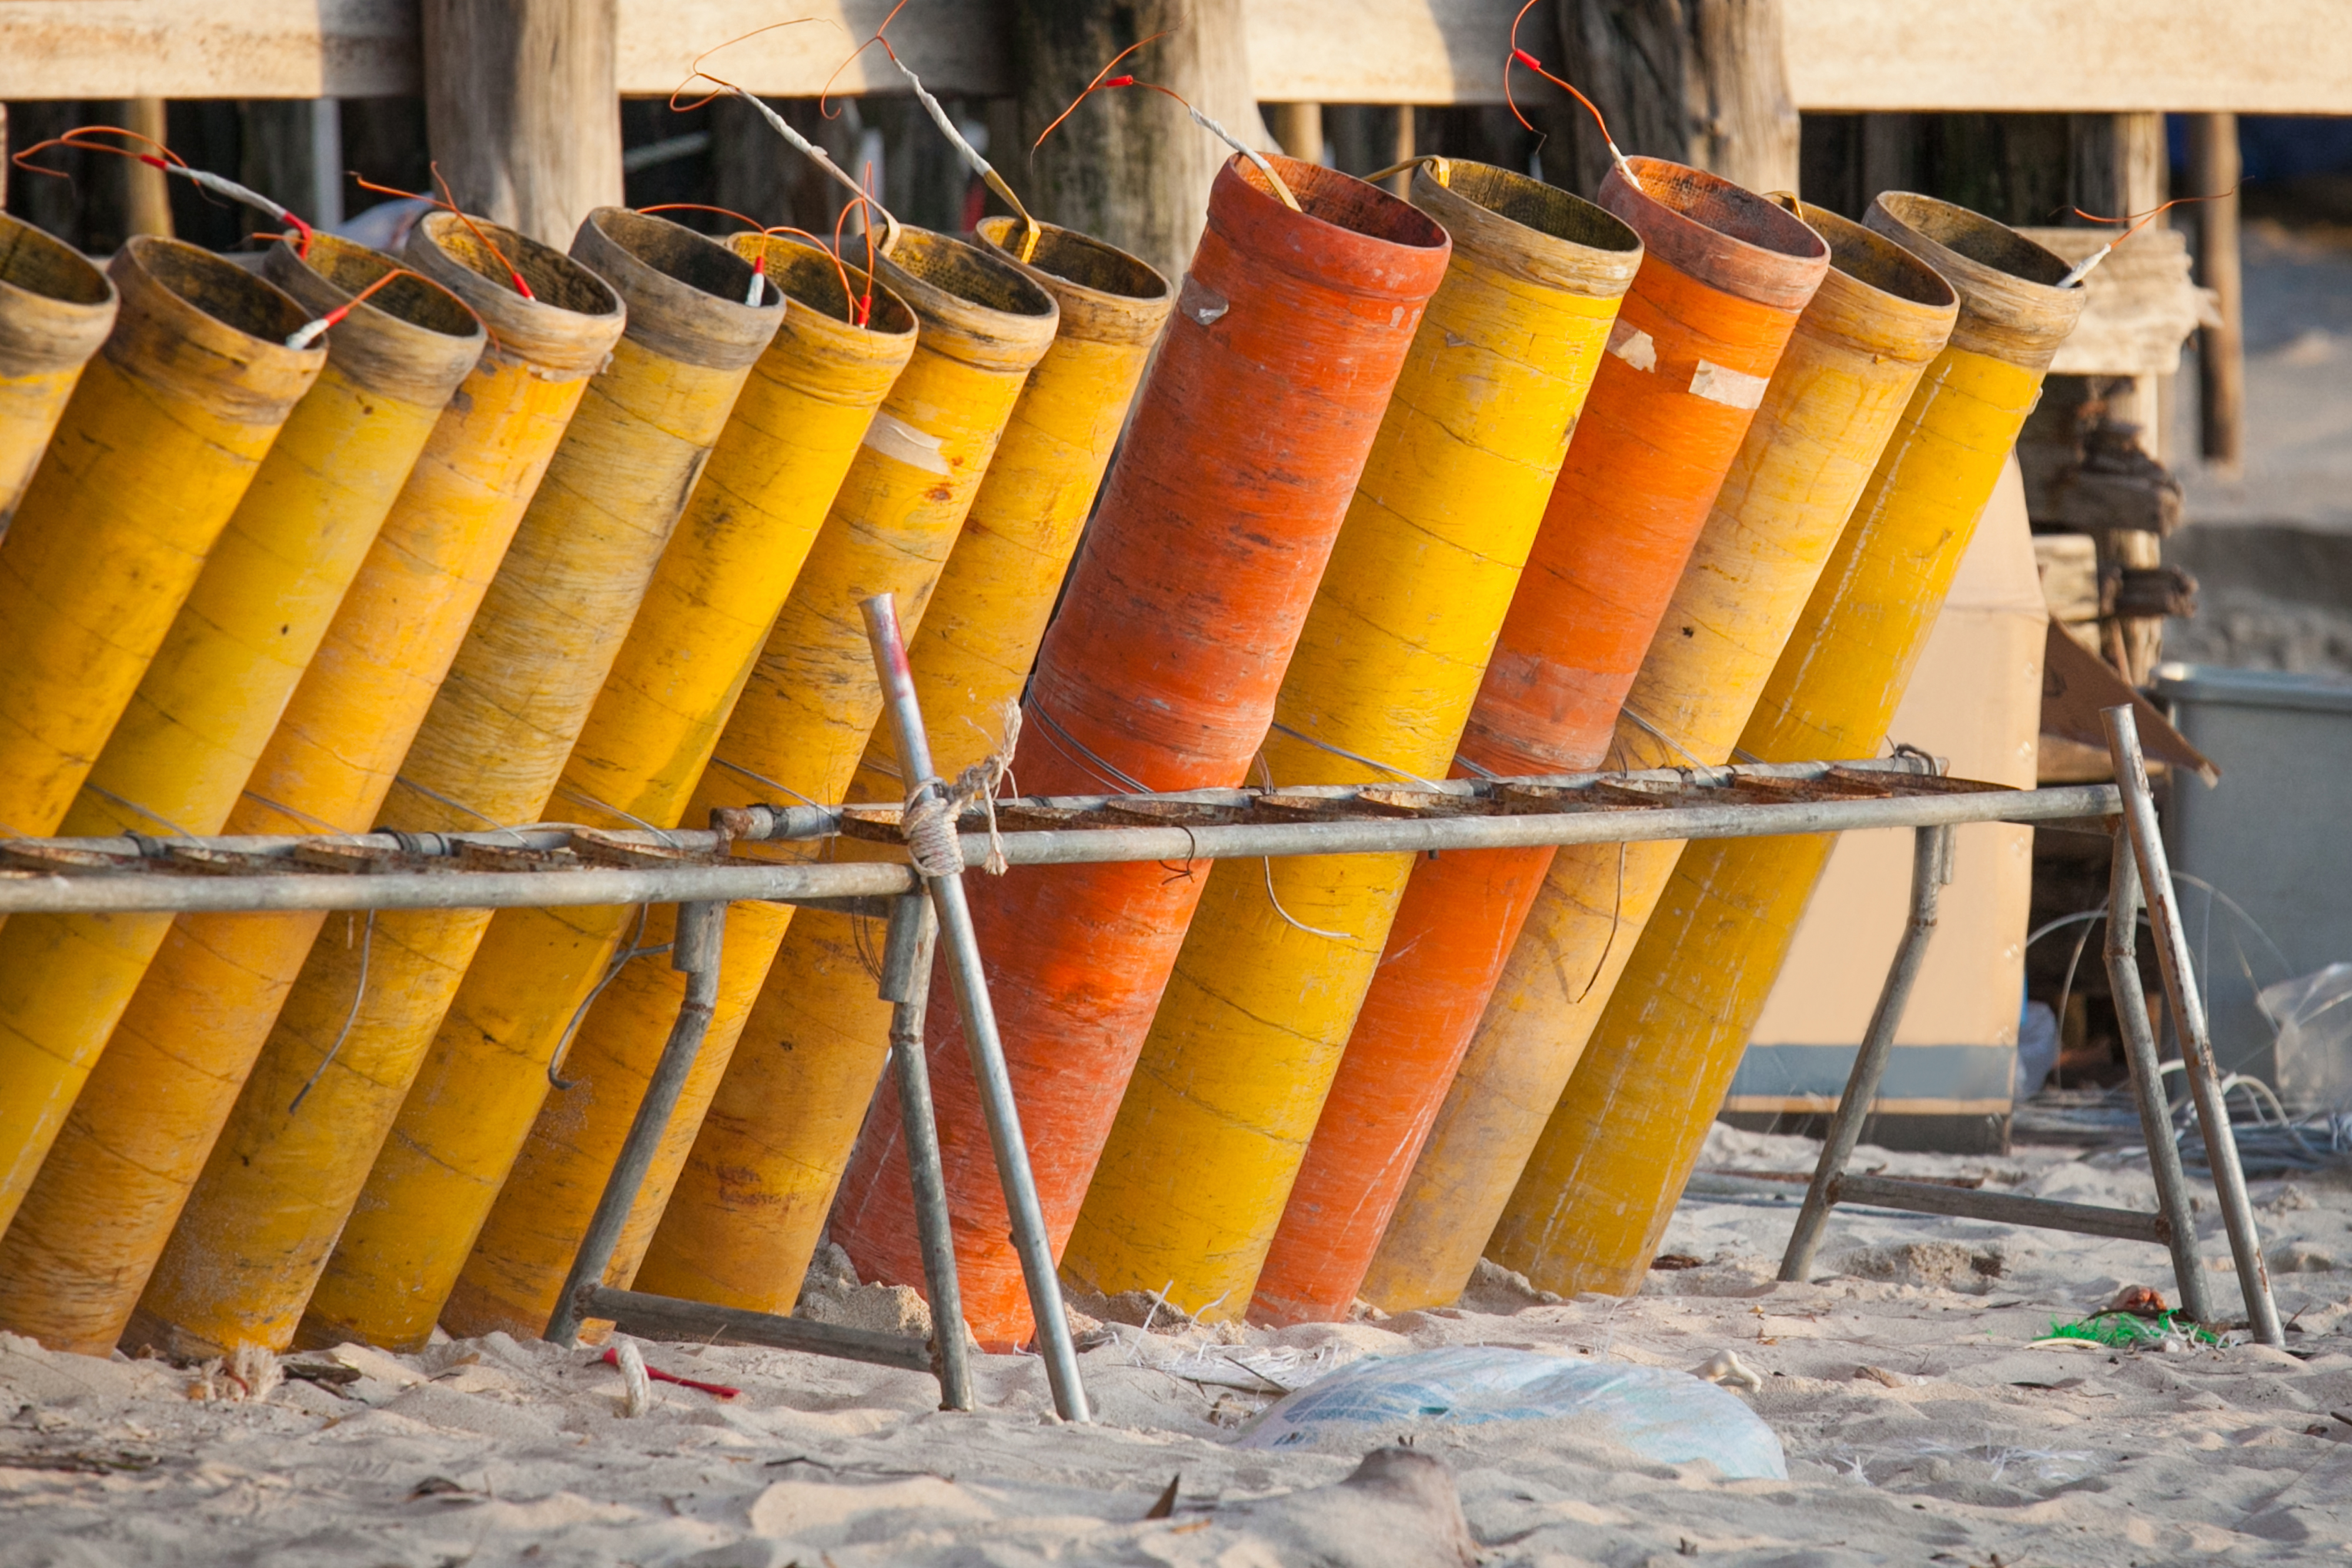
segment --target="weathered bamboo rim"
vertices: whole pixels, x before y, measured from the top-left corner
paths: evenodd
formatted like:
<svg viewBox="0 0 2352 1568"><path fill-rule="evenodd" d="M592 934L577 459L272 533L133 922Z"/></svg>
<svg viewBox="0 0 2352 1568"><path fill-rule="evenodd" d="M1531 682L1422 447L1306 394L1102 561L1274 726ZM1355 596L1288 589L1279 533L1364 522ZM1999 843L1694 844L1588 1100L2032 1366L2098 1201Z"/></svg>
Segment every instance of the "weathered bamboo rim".
<svg viewBox="0 0 2352 1568"><path fill-rule="evenodd" d="M1925 261L1891 240L1850 219L1782 192L1770 198L1821 235L1830 247L1832 276L1848 280L1851 285L1937 311L1957 314L1959 298L1948 281Z"/></svg>
<svg viewBox="0 0 2352 1568"><path fill-rule="evenodd" d="M467 222L448 212L427 214L412 230L402 256L407 266L446 287L481 318L492 337L484 359L521 361L550 379L577 379L598 371L626 323L626 311L618 295L601 277L559 251L484 219ZM493 245L530 285L533 298L519 293Z"/></svg>
<svg viewBox="0 0 2352 1568"><path fill-rule="evenodd" d="M750 262L728 246L666 218L609 205L592 210L574 235L571 256L609 283L628 307L625 338L662 357L708 369L728 371L747 368L766 350L782 319L783 297L771 285L761 281L756 304L746 304L757 277Z"/></svg>
<svg viewBox="0 0 2352 1568"><path fill-rule="evenodd" d="M1598 204L1624 220L1641 235L1651 256L1707 286L1769 308L1800 309L1811 298L1829 267L1829 246L1818 234L1773 202L1720 176L1662 159L1634 156L1609 171Z"/></svg>
<svg viewBox="0 0 2352 1568"><path fill-rule="evenodd" d="M903 336L918 329L916 315L905 300L845 256L837 264L832 253L791 235L741 232L727 242L739 256L761 258L768 282L787 299L846 331L867 331L887 338ZM869 316L863 329L855 323L854 298L871 289Z"/></svg>
<svg viewBox="0 0 2352 1568"><path fill-rule="evenodd" d="M1155 340L1174 304L1174 289L1166 277L1149 264L1109 244L1055 225L1039 222L1034 255L1026 263L1018 260L1014 247L1024 238L1017 218L997 216L983 219L975 232L982 248L1023 270L1055 298L1061 311L1061 333L1102 342L1142 343Z"/></svg>
<svg viewBox="0 0 2352 1568"><path fill-rule="evenodd" d="M276 424L310 387L328 356L322 342L295 350L285 340L311 319L299 303L259 276L199 247L162 236L140 235L128 240L107 267L122 303L100 354L122 374L194 399L211 416L247 424Z"/></svg>
<svg viewBox="0 0 2352 1568"><path fill-rule="evenodd" d="M0 214L0 375L14 377L48 374L84 364L103 340L114 321L118 306L117 292L105 273L79 252L29 224Z"/></svg>
<svg viewBox="0 0 2352 1568"><path fill-rule="evenodd" d="M1451 235L1457 254L1475 254L1481 261L1534 283L1591 298L1612 298L1622 295L1637 272L1645 251L1639 235L1621 218L1580 196L1518 173L1482 163L1450 159L1444 182L1426 162L1413 171L1410 200L1439 222Z"/></svg>
<svg viewBox="0 0 2352 1568"><path fill-rule="evenodd" d="M1043 355L1059 327L1059 308L1054 296L1013 262L961 240L910 225L900 227L897 247L876 260L877 276L904 298L921 321L922 348L948 354L984 371L1024 371Z"/></svg>
<svg viewBox="0 0 2352 1568"><path fill-rule="evenodd" d="M2000 359L2037 373L2044 370L2079 319L2084 304L2084 290L2055 287L2072 270L2070 262L2002 225L1953 204L1911 193L1887 192L1874 198L1864 224L1923 258L1949 282L1959 296L1961 310L1950 340L1953 347Z"/></svg>
<svg viewBox="0 0 2352 1568"><path fill-rule="evenodd" d="M438 407L474 366L487 343L487 331L477 314L447 288L406 270L354 307L353 298L401 267L392 258L353 241L321 234L313 237L306 258L292 239L278 242L262 255L261 274L316 318L347 308L349 313L325 334L330 361L341 374L370 391L407 402Z"/></svg>

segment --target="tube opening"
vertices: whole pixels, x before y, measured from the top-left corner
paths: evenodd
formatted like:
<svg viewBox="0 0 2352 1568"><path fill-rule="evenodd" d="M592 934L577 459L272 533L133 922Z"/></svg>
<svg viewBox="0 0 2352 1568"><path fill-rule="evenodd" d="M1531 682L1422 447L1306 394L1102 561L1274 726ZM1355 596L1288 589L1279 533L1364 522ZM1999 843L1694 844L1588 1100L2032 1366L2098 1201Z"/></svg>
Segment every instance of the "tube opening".
<svg viewBox="0 0 2352 1568"><path fill-rule="evenodd" d="M1933 308L1955 308L1958 297L1950 284L1924 261L1894 242L1841 215L1790 197L1788 209L1815 230L1830 246L1832 267L1856 280L1890 296Z"/></svg>
<svg viewBox="0 0 2352 1568"><path fill-rule="evenodd" d="M1433 218L1387 191L1339 171L1269 153L1267 157L1294 194L1306 216L1365 235L1403 246L1432 248L1448 244L1444 231ZM1231 165L1240 179L1269 201L1279 202L1264 172L1247 159L1238 159Z"/></svg>
<svg viewBox="0 0 2352 1568"><path fill-rule="evenodd" d="M1556 238L1601 251L1628 253L1641 249L1641 238L1623 222L1599 206L1570 193L1516 172L1488 164L1453 161L1446 189L1491 213Z"/></svg>
<svg viewBox="0 0 2352 1568"><path fill-rule="evenodd" d="M362 308L374 308L408 324L454 338L472 339L480 329L475 315L447 291L414 275L398 277L370 297ZM356 295L398 267L392 259L367 246L329 234L314 235L304 265L347 295Z"/></svg>
<svg viewBox="0 0 2352 1568"><path fill-rule="evenodd" d="M1657 158L1633 157L1626 165L1643 193L1679 214L1730 238L1790 257L1809 259L1824 256L1827 245L1819 235L1777 204L1717 175Z"/></svg>
<svg viewBox="0 0 2352 1568"><path fill-rule="evenodd" d="M945 236L910 228L902 231L900 241L889 259L911 276L966 300L1009 314L1035 317L1054 314L1056 308L1052 298L1012 264L991 256L979 248Z"/></svg>
<svg viewBox="0 0 2352 1568"><path fill-rule="evenodd" d="M307 313L289 298L249 271L189 244L144 235L127 242L139 266L160 286L205 314L240 332L278 344L307 322Z"/></svg>
<svg viewBox="0 0 2352 1568"><path fill-rule="evenodd" d="M803 242L779 235L767 235L761 240L765 275L772 285L795 304L846 326L854 322L849 302L844 296L842 278L845 271L851 292L862 295L872 286L862 268L844 259L838 270L831 255ZM869 330L887 335L899 335L917 329L914 313L886 288L873 287ZM754 236L745 235L738 243L747 242Z"/></svg>
<svg viewBox="0 0 2352 1568"><path fill-rule="evenodd" d="M1876 201L1889 214L1919 234L1966 258L2030 282L2054 287L2069 274L2071 264L2003 225L1950 203L1911 193L1883 193Z"/></svg>
<svg viewBox="0 0 2352 1568"><path fill-rule="evenodd" d="M72 304L100 305L110 298L111 290L102 271L69 246L31 225L13 218L0 218L0 282L43 297Z"/></svg>
<svg viewBox="0 0 2352 1568"><path fill-rule="evenodd" d="M603 209L592 220L612 242L663 274L698 291L740 305L744 300L752 277L750 263L729 248L667 219L621 208Z"/></svg>
<svg viewBox="0 0 2352 1568"><path fill-rule="evenodd" d="M1028 265L1050 276L1087 288L1128 298L1152 300L1166 298L1171 289L1167 280L1154 268L1118 248L1087 235L1049 224L1041 224L1038 246ZM1016 249L1021 236L1017 219L1002 216L985 219L979 227L989 242L1007 250Z"/></svg>
<svg viewBox="0 0 2352 1568"><path fill-rule="evenodd" d="M478 218L472 221L524 277L538 302L583 315L608 316L619 311L618 298L594 275L560 252L489 221ZM453 259L507 291L513 287L507 268L476 234L452 214L433 214L425 220L430 240Z"/></svg>

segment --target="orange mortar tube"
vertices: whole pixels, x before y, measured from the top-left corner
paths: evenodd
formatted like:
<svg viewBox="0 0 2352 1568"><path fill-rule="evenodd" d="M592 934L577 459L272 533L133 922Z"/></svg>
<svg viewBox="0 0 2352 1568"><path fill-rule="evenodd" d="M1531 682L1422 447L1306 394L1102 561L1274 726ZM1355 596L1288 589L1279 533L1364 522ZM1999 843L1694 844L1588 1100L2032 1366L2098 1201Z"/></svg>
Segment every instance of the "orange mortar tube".
<svg viewBox="0 0 2352 1568"><path fill-rule="evenodd" d="M879 406L916 350L917 316L895 292L875 287L868 325L855 323L855 301L871 287L863 270L838 269L829 254L781 238L742 235L732 242L740 255L765 256L767 276L787 296L786 322L754 369L563 773L553 810L600 827L675 827ZM444 1173L430 1232L403 1238L405 1319L370 1319L368 1332L402 1343L432 1324L434 1305L463 1334L499 1328L537 1335L550 1310L517 1311L512 1301L544 1272L549 1308L602 1184L596 1148L581 1132L633 1115L637 1095L593 1048L562 1057L565 1035L640 915L635 906L503 910L494 917L425 1071L464 1078L480 1140L480 1165ZM523 1144L536 1119L571 1134L546 1147ZM524 1146L532 1152L503 1189L498 1185ZM474 1273L457 1272L477 1248Z"/></svg>
<svg viewBox="0 0 2352 1568"><path fill-rule="evenodd" d="M781 302L745 305L752 268L731 252L667 221L611 207L593 211L573 240L572 257L612 285L628 311L607 368L593 376L394 779L383 813L387 826L410 831L474 831L538 819L744 377L782 320ZM311 951L142 1298L129 1332L140 1343L215 1350L243 1343L284 1349L488 919L488 911L398 911L330 925Z"/></svg>
<svg viewBox="0 0 2352 1568"><path fill-rule="evenodd" d="M1451 243L1433 220L1377 188L1315 164L1271 160L1305 210L1289 210L1254 165L1231 160L1213 183L1204 235L1032 683L1015 766L1024 790L1052 793L1240 785L1267 730L1280 682L1421 316L1445 271ZM973 911L1048 1230L1057 1255L1068 1235L1205 878L1206 866L1116 865L1024 870L973 886ZM1017 1343L1030 1333L1029 1309L950 988L939 986L926 1025L966 1317L983 1344ZM923 1280L894 1093L886 1085L844 1182L830 1228L864 1278L919 1286Z"/></svg>
<svg viewBox="0 0 2352 1568"><path fill-rule="evenodd" d="M933 743L933 765L950 779L999 747L1006 705L1016 702L1150 351L1173 305L1173 289L1158 272L1123 252L1046 225L1026 272L1058 302L1061 326L1031 376L908 649L915 684ZM848 916L805 909L796 915L682 1168L658 1160L639 1207L662 1216L635 1283L643 1290L780 1314L791 1312L887 1054L889 1014L866 960L876 938ZM895 802L904 798L889 727L877 727L846 798ZM1000 255L1021 237L1011 218L991 218L980 225L982 241ZM625 1239L613 1277L625 1284L635 1252ZM843 840L844 857L880 849ZM677 1183L665 1208L656 1198L674 1170ZM693 1106L683 1106L676 1122L691 1129Z"/></svg>
<svg viewBox="0 0 2352 1568"><path fill-rule="evenodd" d="M529 279L539 303L515 293L501 261L454 215L430 214L415 229L404 261L466 302L496 335L433 428L223 827L229 834L366 831L587 382L624 325L619 301L601 281L561 255L490 224L479 226ZM325 917L304 914L185 915L173 924L79 1096L5 1247L12 1267L41 1272L55 1295L78 1303L52 1321L58 1342L102 1352L118 1337Z"/></svg>
<svg viewBox="0 0 2352 1568"><path fill-rule="evenodd" d="M836 800L879 709L879 690L854 606L864 593L890 590L919 602L929 591L983 474L1023 378L1055 330L1053 301L1022 277L956 240L907 229L877 275L916 315L916 346L871 422L683 814L686 821L708 821L711 810L792 794ZM330 1343L355 1334L404 1349L423 1343L438 1316L539 1332L548 1313L529 1305L537 1291L551 1301L681 1003L681 977L652 955L623 965L567 1048L561 1071L579 1085L548 1110L555 1128L517 1202L499 1219L498 1262L477 1273L462 1301L451 1294L528 1137L547 1090L546 1059L495 1054L447 1031L437 1044L302 1325L303 1343ZM791 906L744 903L729 910L718 1012L698 1061L697 1078L715 1082L792 914ZM674 909L653 907L638 946L668 942ZM542 1226L528 1199L553 1187L558 1207ZM777 845L775 859L803 857L809 846Z"/></svg>
<svg viewBox="0 0 2352 1568"><path fill-rule="evenodd" d="M218 833L446 402L486 344L481 321L444 287L404 276L372 295L328 332L329 364L288 418L61 826L67 835ZM0 929L0 1040L33 1045L41 1082L27 1082L26 1059L0 1046L0 1092L51 1095L56 1113L42 1131L55 1134L173 922L169 915L123 913L81 916L21 915ZM77 1135L62 1155L53 1152L0 1248L0 1324L58 1347L106 1352L121 1328L115 1250L121 1241L101 1177L92 1188L73 1172L117 1164L120 1156ZM287 242L266 252L261 271L313 317L325 317L394 270L391 259L350 241L318 235L306 260ZM152 1111L158 1083L139 1085L140 1114Z"/></svg>
<svg viewBox="0 0 2352 1568"><path fill-rule="evenodd" d="M119 305L115 290L104 272L74 249L22 220L0 213L0 538L48 443L87 363L111 330Z"/></svg>
<svg viewBox="0 0 2352 1568"><path fill-rule="evenodd" d="M1287 1217L1279 1268L1261 1282L1259 1313L1272 1321L1343 1317L1357 1294L1391 1312L1456 1300L1681 848L1680 843L1572 846L1558 852L1458 1071L1451 1061L1408 1065L1352 1053L1326 1113L1300 1190L1320 1201ZM1798 211L1832 246L1832 269L1801 319L1652 643L1616 727L1617 758L1631 768L1723 764L1922 371L1948 337L1958 307L1948 284L1903 248L1832 214Z"/></svg>
<svg viewBox="0 0 2352 1568"><path fill-rule="evenodd" d="M1992 221L1932 198L1890 192L1874 201L1865 224L1931 264L1959 294L1960 312L1947 346L1923 373L1739 737L1739 749L1768 763L1876 755L1976 525L2055 352L2084 308L2083 290L2055 287L2069 270L2057 256ZM1553 1291L1630 1294L1639 1288L1774 981L1836 835L1701 841L1687 846L1486 1242L1486 1255Z"/></svg>
<svg viewBox="0 0 2352 1568"><path fill-rule="evenodd" d="M1807 226L1769 202L1716 176L1659 160L1636 158L1605 180L1599 203L1631 225L1645 245L1644 259L1626 296L1462 739L1455 772L1507 776L1580 771L1603 765L1622 700L1796 320L1828 269L1828 246ZM1459 1059L1555 852L1544 848L1450 852L1415 866L1347 1049L1423 1082Z"/></svg>

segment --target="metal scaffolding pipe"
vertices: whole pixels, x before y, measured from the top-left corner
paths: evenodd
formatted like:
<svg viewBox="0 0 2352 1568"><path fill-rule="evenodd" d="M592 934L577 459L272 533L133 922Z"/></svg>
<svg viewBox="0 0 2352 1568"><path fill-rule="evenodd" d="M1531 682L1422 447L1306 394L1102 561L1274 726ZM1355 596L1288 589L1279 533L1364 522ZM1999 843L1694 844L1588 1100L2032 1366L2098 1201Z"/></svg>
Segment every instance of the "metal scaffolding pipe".
<svg viewBox="0 0 2352 1568"><path fill-rule="evenodd" d="M1063 829L1005 832L1001 840L1005 860L1015 866L1454 850L1675 839L1748 838L1990 821L2037 822L2110 817L2121 809L2115 786L2087 785L2024 791L1995 789L1912 797L1405 819L1385 818L1288 823ZM230 911L541 907L587 904L893 896L918 885L909 867L887 862L824 864L726 864L495 873L350 875L327 873L198 875L33 873L0 879L0 915L26 911L88 913L121 910ZM967 868L982 865L990 852L986 834L967 832L959 839ZM467 834L450 840L513 843L511 836ZM117 841L46 841L81 849ZM197 848L214 841L166 841Z"/></svg>

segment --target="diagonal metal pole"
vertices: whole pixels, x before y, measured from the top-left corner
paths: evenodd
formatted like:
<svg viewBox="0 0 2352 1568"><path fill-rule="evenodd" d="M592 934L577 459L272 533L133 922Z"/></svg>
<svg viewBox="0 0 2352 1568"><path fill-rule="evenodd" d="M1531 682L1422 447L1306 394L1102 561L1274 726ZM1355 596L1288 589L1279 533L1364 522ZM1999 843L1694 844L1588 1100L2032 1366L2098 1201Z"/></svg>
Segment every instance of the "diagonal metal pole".
<svg viewBox="0 0 2352 1568"><path fill-rule="evenodd" d="M949 825L949 842L933 865L915 825L923 807L942 801L945 793L934 771L893 600L887 593L870 596L860 605L881 679L907 794L908 841L938 918L999 1177L1008 1208L1013 1239L1021 1262L1057 1413L1067 1422L1089 1422L1091 1416L1059 1290L1053 1249L1034 1183L962 879L961 850Z"/></svg>
<svg viewBox="0 0 2352 1568"><path fill-rule="evenodd" d="M2188 939L2181 920L2132 708L2119 705L2102 710L2127 831L2158 946L2157 952L2198 1112L2210 1169L2247 1309L2249 1327L2257 1343L2283 1346L2283 1333L2219 1076Z"/></svg>
<svg viewBox="0 0 2352 1568"><path fill-rule="evenodd" d="M2141 903L2138 873L2127 828L2119 825L2116 832L2105 956L2130 1073L2130 1082L2148 1153L2183 1313L2201 1324L2211 1316L2190 1204L2136 956L2137 928Z"/></svg>
<svg viewBox="0 0 2352 1568"><path fill-rule="evenodd" d="M1781 1281L1801 1282L1809 1277L1838 1183L1858 1143L1864 1122L1871 1111L1897 1031L1937 922L1940 890L1951 875L1951 828L1922 827L1916 830L1909 916L1825 1141L1778 1275Z"/></svg>
<svg viewBox="0 0 2352 1568"><path fill-rule="evenodd" d="M560 1294L543 1338L567 1347L578 1339L583 1288L602 1286L629 1216L702 1046L715 1011L727 904L707 901L678 905L670 964L688 977L682 1005Z"/></svg>
<svg viewBox="0 0 2352 1568"><path fill-rule="evenodd" d="M937 927L928 900L919 892L898 898L888 925L880 989L881 998L891 1003L890 1060L899 1098L928 1298L933 1323L932 1347L944 1409L972 1410L976 1403L923 1037Z"/></svg>

